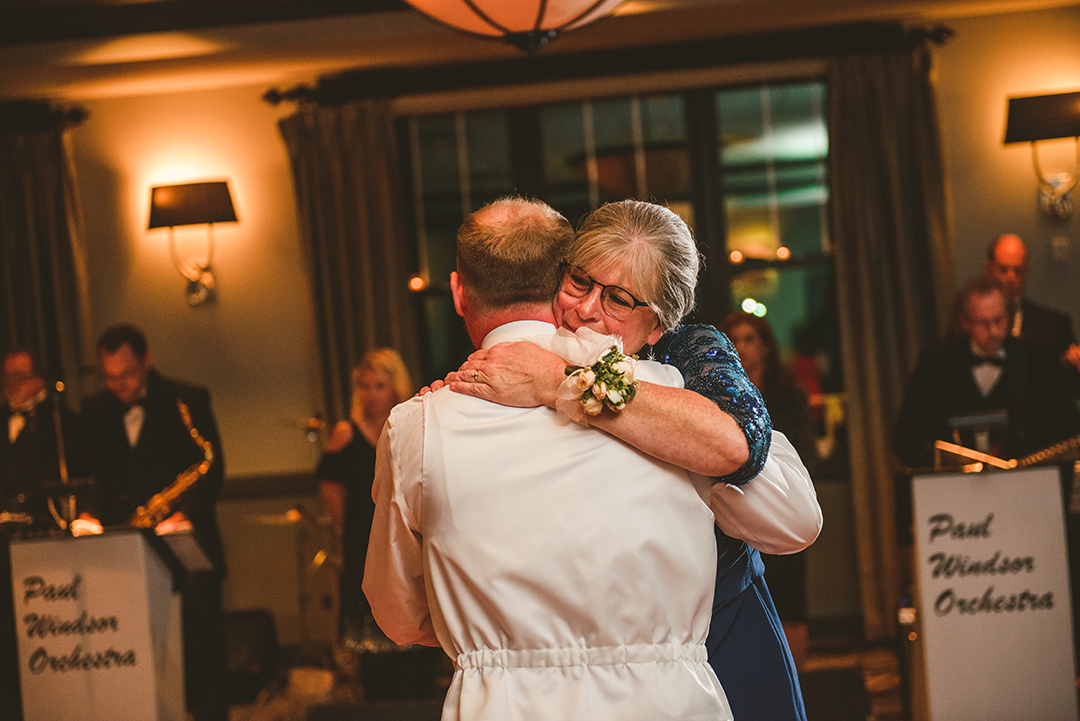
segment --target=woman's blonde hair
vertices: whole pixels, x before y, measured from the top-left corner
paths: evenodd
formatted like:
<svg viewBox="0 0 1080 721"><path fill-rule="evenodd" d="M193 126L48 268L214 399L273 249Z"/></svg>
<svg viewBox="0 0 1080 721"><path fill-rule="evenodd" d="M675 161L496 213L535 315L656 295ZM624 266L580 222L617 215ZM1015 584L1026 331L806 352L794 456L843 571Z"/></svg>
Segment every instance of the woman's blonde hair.
<svg viewBox="0 0 1080 721"><path fill-rule="evenodd" d="M398 403L402 402L412 396L415 391L411 378L402 358L396 350L388 347L377 347L367 351L351 372L351 392L350 416L358 422L362 418L364 397L361 387L361 378L365 370L374 370L383 374L390 380Z"/></svg>

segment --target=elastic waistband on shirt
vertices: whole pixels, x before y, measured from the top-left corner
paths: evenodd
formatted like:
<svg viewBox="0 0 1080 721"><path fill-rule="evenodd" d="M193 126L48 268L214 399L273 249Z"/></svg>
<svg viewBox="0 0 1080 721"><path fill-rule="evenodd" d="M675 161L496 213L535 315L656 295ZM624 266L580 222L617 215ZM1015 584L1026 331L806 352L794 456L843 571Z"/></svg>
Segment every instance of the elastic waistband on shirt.
<svg viewBox="0 0 1080 721"><path fill-rule="evenodd" d="M706 663L707 651L703 644L670 643L666 644L639 644L603 647L573 647L542 649L483 649L465 652L457 656L457 668L462 669L554 667L591 666L639 664L684 661L694 663Z"/></svg>

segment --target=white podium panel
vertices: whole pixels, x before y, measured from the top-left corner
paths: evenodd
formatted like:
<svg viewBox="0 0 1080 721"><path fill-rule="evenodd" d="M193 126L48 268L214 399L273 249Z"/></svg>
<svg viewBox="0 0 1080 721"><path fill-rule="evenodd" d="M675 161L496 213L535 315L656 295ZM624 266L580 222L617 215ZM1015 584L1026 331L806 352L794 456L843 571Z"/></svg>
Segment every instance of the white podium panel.
<svg viewBox="0 0 1080 721"><path fill-rule="evenodd" d="M140 532L133 531L78 538L18 540L11 543L12 583L18 640L23 707L26 721L81 719L97 721L183 721L184 707L180 596L173 592L171 572Z"/></svg>
<svg viewBox="0 0 1080 721"><path fill-rule="evenodd" d="M929 717L934 721L1015 721L1023 718L1044 721L1076 721L1078 717L1066 538L1058 468L1047 467L981 474L935 474L913 478L913 499L916 565L926 663L926 683Z"/></svg>

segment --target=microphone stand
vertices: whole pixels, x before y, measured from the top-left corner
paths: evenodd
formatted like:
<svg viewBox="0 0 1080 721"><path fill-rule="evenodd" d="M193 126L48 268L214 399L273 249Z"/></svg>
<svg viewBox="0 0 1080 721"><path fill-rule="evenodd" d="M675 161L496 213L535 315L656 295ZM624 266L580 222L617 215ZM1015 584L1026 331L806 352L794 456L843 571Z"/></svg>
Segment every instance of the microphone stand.
<svg viewBox="0 0 1080 721"><path fill-rule="evenodd" d="M66 496L67 509L65 509L67 518L57 511L53 495L48 496L47 503L50 512L61 531L70 531L70 522L77 518L76 497L69 489L70 481L66 457L66 449L63 430L61 409L62 395L65 386L60 380L55 383L55 391L52 397L53 401L54 430L56 439L61 488L68 489Z"/></svg>

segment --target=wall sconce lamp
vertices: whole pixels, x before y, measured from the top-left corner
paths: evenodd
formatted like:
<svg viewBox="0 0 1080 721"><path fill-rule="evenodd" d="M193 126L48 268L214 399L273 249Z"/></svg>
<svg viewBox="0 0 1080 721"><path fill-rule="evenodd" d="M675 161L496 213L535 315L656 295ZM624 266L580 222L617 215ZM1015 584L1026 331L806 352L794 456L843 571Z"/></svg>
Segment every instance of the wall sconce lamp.
<svg viewBox="0 0 1080 721"><path fill-rule="evenodd" d="M538 51L561 32L578 28L602 17L613 10L625 0L562 0L558 2L543 0L516 0L510 3L503 0L405 0L415 9L440 23L472 35L503 40L529 53Z"/></svg>
<svg viewBox="0 0 1080 721"><path fill-rule="evenodd" d="M1004 143L1031 142L1033 162L1040 189L1040 205L1047 214L1062 219L1069 218L1073 209L1071 192L1080 177L1080 91L1066 93L1008 99L1007 124ZM1072 172L1051 178L1046 177L1040 166L1036 142L1042 140L1073 137L1076 142L1076 164Z"/></svg>
<svg viewBox="0 0 1080 721"><path fill-rule="evenodd" d="M213 223L236 222L237 220L227 182L217 181L152 187L148 230L168 226L170 253L175 267L188 280L187 291L189 305L196 306L214 298L215 284L211 269L214 246ZM207 252L205 261L187 260L181 261L176 252L173 230L175 226L208 224Z"/></svg>

